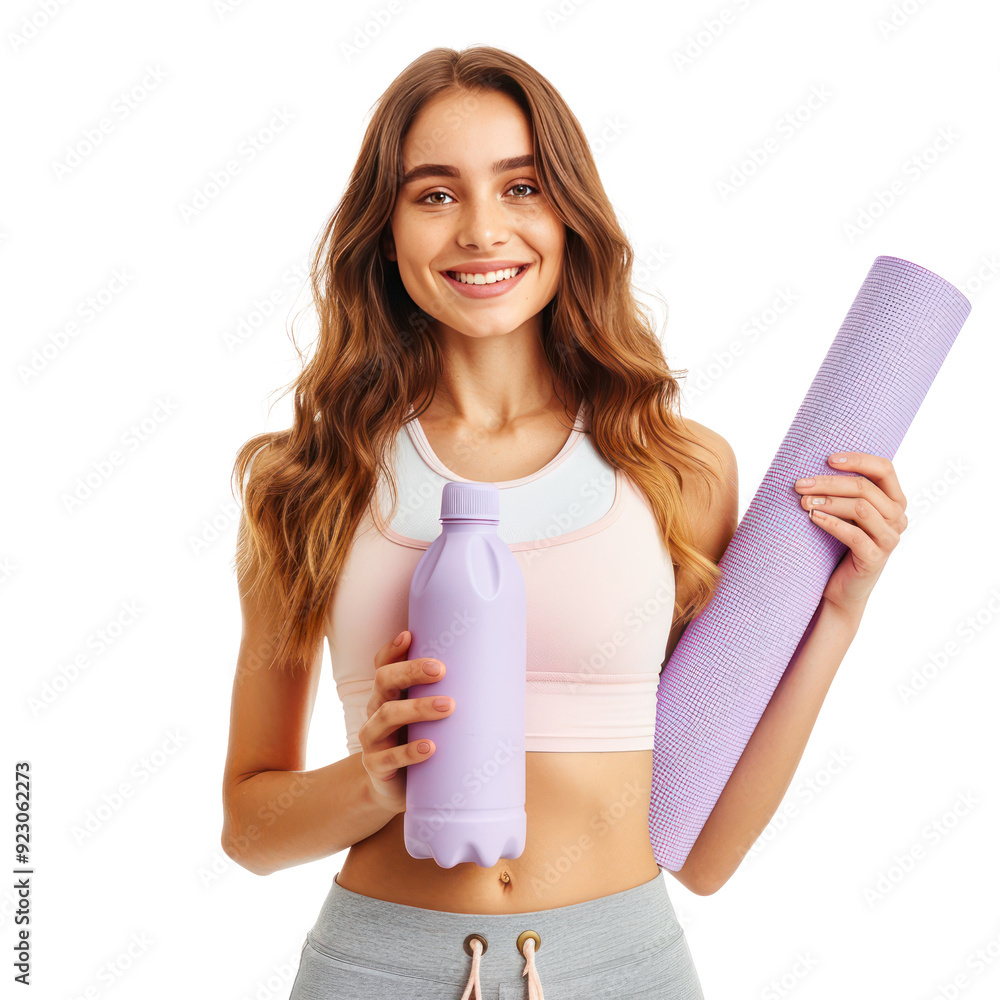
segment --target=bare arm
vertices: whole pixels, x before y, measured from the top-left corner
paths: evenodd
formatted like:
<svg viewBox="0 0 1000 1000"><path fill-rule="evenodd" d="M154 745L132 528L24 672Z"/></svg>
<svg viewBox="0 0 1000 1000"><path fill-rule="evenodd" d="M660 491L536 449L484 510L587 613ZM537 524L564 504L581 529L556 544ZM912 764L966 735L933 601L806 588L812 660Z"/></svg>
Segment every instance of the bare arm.
<svg viewBox="0 0 1000 1000"><path fill-rule="evenodd" d="M360 753L355 753L322 768L294 771L268 770L231 781L227 789L224 829L221 841L227 854L250 871L263 875L339 853L380 830L396 814L381 807L372 800L369 778L362 765Z"/></svg>
<svg viewBox="0 0 1000 1000"><path fill-rule="evenodd" d="M337 853L380 830L396 813L373 798L371 782L358 753L317 769L304 770L307 736L322 664L322 644L317 648L309 670L293 677L272 661L282 615L273 596L260 587L253 595L240 585L243 630L232 694L229 743L223 782L223 824L221 843L226 853L246 869L261 876Z"/></svg>
<svg viewBox="0 0 1000 1000"><path fill-rule="evenodd" d="M856 475L811 477L796 484L802 508L815 517L819 512L810 508L809 495L823 497L825 514L816 524L848 547L825 586L820 604L721 795L694 848L707 892L714 892L728 880L773 815L787 789L833 678L857 632L869 596L907 524L905 498L889 457L847 451L841 467L857 471Z"/></svg>
<svg viewBox="0 0 1000 1000"><path fill-rule="evenodd" d="M694 891L704 895L714 893L731 877L774 815L788 789L832 681L857 630L860 621L824 601L819 606L802 641L777 686L763 714L684 864L696 873Z"/></svg>
<svg viewBox="0 0 1000 1000"><path fill-rule="evenodd" d="M725 438L696 421L686 419L684 428L700 442L705 451L700 457L714 465L722 485L704 483L701 478L689 477L683 488L683 500L691 525L694 542L704 555L717 565L734 535L738 522L738 473L735 455ZM688 889L698 894L705 894L704 887L706 883L703 856L694 853L694 846L681 868L675 872L666 869ZM686 628L676 621L670 633L666 649L665 662L669 660ZM678 602L683 605L688 595L679 593Z"/></svg>
<svg viewBox="0 0 1000 1000"><path fill-rule="evenodd" d="M774 815L788 789L833 678L857 630L860 617L848 614L822 600L732 773L681 869L672 875L698 895L711 895L727 882ZM691 492L685 499L695 523L701 549L718 564L738 525L738 486L735 454L723 437L690 420L687 426L700 435L704 443L714 452L729 488L720 495ZM674 628L667 649L668 660L684 630Z"/></svg>

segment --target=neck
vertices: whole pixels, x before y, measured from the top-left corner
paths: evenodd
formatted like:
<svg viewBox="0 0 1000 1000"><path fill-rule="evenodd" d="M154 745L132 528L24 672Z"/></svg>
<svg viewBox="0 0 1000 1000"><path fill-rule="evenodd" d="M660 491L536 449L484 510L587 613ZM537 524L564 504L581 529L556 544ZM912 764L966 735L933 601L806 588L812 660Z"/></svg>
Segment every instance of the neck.
<svg viewBox="0 0 1000 1000"><path fill-rule="evenodd" d="M502 336L474 338L451 330L440 331L440 341L444 358L443 370L436 384L434 396L425 413L429 420L475 429L497 431L510 424L553 414L568 414L570 420L575 419L580 402L558 384L537 334L531 329L523 328Z"/></svg>

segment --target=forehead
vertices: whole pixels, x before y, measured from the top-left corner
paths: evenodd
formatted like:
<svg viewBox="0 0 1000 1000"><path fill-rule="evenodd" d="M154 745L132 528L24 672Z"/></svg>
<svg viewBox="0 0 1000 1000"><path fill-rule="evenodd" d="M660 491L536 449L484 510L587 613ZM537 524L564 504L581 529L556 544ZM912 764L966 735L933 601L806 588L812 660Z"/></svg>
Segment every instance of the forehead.
<svg viewBox="0 0 1000 1000"><path fill-rule="evenodd" d="M404 172L423 162L446 163L460 168L488 164L499 158L532 152L532 137L529 123L517 103L507 95L496 91L478 92L459 92L449 91L430 100L416 116L405 138L402 151Z"/></svg>

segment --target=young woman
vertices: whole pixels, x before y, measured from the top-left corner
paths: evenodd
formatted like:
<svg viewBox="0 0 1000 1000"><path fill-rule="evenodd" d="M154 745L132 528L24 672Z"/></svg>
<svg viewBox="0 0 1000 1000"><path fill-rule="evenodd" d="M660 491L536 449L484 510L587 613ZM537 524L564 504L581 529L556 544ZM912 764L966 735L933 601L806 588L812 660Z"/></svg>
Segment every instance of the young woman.
<svg viewBox="0 0 1000 1000"><path fill-rule="evenodd" d="M463 50L433 49L407 67L378 102L347 189L316 250L312 280L320 321L318 348L296 383L294 427L250 439L235 464L245 503L236 556L244 625L235 681L224 786L225 850L251 872L266 874L350 849L303 947L291 997L412 998L699 998L703 990L649 843L648 821L657 684L685 625L707 604L737 519L737 471L732 449L721 436L678 414L678 385L630 288L632 252L607 199L581 127L552 85L522 60L484 45ZM412 569L438 532L441 489L449 479L496 482L502 492L500 533L520 561L528 592L526 779L527 840L524 852L488 868L465 862L448 869L408 855L402 836L407 768L420 767L438 748L405 740L406 724L462 712L453 699L405 698L408 687L445 678L448 660L408 659L407 598ZM696 894L712 893L726 881L777 809L877 575L905 525L903 498L890 462L876 455L850 455L851 477L821 477L801 494L805 517L812 496L826 497L824 527L850 545L811 627L705 829L676 878ZM349 755L327 766L304 771L306 740L326 637L345 714Z"/></svg>

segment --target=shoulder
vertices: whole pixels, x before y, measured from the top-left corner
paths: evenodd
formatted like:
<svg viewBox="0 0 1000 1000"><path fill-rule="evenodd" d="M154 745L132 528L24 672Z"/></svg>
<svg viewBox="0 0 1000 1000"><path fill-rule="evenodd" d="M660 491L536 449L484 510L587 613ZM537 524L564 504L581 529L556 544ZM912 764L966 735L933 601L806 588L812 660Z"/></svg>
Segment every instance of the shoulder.
<svg viewBox="0 0 1000 1000"><path fill-rule="evenodd" d="M731 446L725 437L716 431L690 418L680 417L679 419L684 431L698 443L703 452L707 452L721 473L732 473L735 477L736 469L736 456Z"/></svg>
<svg viewBox="0 0 1000 1000"><path fill-rule="evenodd" d="M697 444L697 457L706 463L714 474L707 479L701 475L685 475L682 485L682 498L693 532L693 541L717 564L735 531L738 520L739 493L737 460L733 449L727 439L716 431L692 419L681 417L682 430Z"/></svg>

